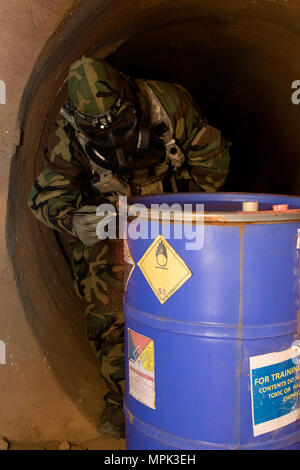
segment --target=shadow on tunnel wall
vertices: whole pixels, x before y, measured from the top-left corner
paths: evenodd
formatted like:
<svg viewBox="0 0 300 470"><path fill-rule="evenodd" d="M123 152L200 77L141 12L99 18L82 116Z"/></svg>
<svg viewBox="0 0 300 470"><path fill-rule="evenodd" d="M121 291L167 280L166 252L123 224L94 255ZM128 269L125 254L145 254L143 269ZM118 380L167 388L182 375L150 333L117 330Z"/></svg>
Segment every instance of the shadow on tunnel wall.
<svg viewBox="0 0 300 470"><path fill-rule="evenodd" d="M295 2L242 1L188 0L135 1L131 0L84 0L77 3L48 41L33 70L25 90L20 111L22 139L12 162L11 168L7 223L7 242L26 316L32 329L60 382L87 417L95 423L100 409L103 386L98 376L98 366L86 338L83 307L74 293L67 260L60 244L66 245L66 240L35 220L25 204L35 178L42 169L42 157L47 138L59 109L66 98L65 80L69 65L83 54L107 57L110 63L133 77L153 78L180 83L187 87L212 125L221 129L224 135L232 142L230 174L223 189L227 191L242 191L299 194L300 168L300 131L299 108L291 103L291 83L300 77L299 55L300 51L300 5Z"/></svg>

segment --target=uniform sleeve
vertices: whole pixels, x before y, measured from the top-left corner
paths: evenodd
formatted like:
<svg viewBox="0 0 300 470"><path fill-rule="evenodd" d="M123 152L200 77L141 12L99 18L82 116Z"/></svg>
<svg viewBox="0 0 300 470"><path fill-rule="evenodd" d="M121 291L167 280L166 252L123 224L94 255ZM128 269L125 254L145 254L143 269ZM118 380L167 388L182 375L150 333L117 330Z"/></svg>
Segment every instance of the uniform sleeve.
<svg viewBox="0 0 300 470"><path fill-rule="evenodd" d="M89 178L88 177L89 167L84 155L76 138L73 129L64 119L56 122L56 129L49 139L48 144L48 148L45 154L45 168L35 182L30 192L28 202L29 207L36 218L50 227L60 231L65 231L71 235L76 236L72 223L72 217L74 212L81 206L86 203L88 196L88 192Z"/></svg>
<svg viewBox="0 0 300 470"><path fill-rule="evenodd" d="M220 131L208 124L201 111L184 88L176 85L181 98L181 112L183 117L176 122L176 136L187 159L187 165L194 184L194 190L203 190L207 192L215 192L222 186L228 173L229 161L229 147L230 143L222 136Z"/></svg>

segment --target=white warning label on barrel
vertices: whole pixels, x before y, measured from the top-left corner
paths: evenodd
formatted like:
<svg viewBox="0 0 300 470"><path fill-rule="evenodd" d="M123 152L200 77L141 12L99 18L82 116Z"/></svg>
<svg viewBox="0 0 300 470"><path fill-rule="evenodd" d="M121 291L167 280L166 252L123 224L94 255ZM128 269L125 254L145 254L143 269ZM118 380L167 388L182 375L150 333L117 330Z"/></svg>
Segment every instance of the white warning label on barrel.
<svg viewBox="0 0 300 470"><path fill-rule="evenodd" d="M253 432L254 436L258 436L265 433L273 431L294 422L300 418L300 357L298 348L293 347L288 350L250 357L251 385Z"/></svg>
<svg viewBox="0 0 300 470"><path fill-rule="evenodd" d="M191 271L183 260L167 241L165 238L159 235L150 246L138 263L138 265L150 286L160 302L162 304L180 288L192 275Z"/></svg>
<svg viewBox="0 0 300 470"><path fill-rule="evenodd" d="M155 409L155 383L154 360L154 343L152 339L138 333L128 328L128 348L129 370L129 394L133 396L134 398L150 408Z"/></svg>

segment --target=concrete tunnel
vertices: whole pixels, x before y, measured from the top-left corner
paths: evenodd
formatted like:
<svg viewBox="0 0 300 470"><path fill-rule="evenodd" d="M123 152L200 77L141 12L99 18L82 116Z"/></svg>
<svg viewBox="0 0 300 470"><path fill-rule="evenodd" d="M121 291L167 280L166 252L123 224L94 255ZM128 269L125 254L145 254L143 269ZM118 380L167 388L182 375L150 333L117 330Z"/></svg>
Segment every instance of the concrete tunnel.
<svg viewBox="0 0 300 470"><path fill-rule="evenodd" d="M69 271L66 239L36 221L25 204L35 178L42 169L43 152L51 126L59 109L66 97L65 81L69 65L83 54L104 57L117 68L134 77L153 78L180 83L189 90L212 125L219 128L232 143L230 173L222 190L226 191L300 194L300 132L299 107L291 101L293 81L300 79L300 5L299 1L231 0L140 0L82 0L74 4L47 42L34 66L24 92L19 113L21 139L11 165L7 221L7 244L14 269L19 293L27 320L58 380L81 411L92 423L96 424L101 406L102 383L98 377L98 367L86 337L82 306L74 292Z"/></svg>

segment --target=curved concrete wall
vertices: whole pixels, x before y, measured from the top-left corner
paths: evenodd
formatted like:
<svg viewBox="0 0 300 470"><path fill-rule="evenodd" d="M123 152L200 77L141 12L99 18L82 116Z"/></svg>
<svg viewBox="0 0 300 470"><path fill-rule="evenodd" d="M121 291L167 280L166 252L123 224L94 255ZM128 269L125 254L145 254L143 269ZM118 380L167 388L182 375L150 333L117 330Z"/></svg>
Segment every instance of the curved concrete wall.
<svg viewBox="0 0 300 470"><path fill-rule="evenodd" d="M25 447L31 447L34 442L56 441L69 440L74 442L95 438L98 434L95 425L90 423L79 410L76 404L58 382L53 368L47 360L45 352L41 350L28 324L19 296L5 241L5 228L6 206L9 182L9 171L19 134L15 129L15 124L21 97L35 62L53 30L54 31L71 4L69 0L53 0L44 3L38 0L10 1L0 0L0 78L6 85L6 99L0 99L0 190L1 197L0 218L0 340L5 346L5 365L0 355L0 437L4 436L10 441L26 442ZM22 243L25 225L17 234L12 226L7 227L7 237L9 242ZM24 179L23 173L11 187L11 193L14 200L14 191ZM16 273L19 278L30 276L30 262L22 272ZM98 405L99 410L102 405L99 396Z"/></svg>
<svg viewBox="0 0 300 470"><path fill-rule="evenodd" d="M64 84L69 65L84 53L105 57L121 69L136 76L156 78L179 82L188 87L201 106L212 124L220 128L233 143L231 173L224 190L289 193L298 194L300 170L299 108L291 102L291 83L300 78L300 41L300 2L231 0L159 0L82 0L75 5L47 42L34 67L25 89L20 111L21 142L11 163L7 226L7 241L25 314L31 328L60 383L73 401L91 421L95 421L99 408L99 391L102 385L97 377L97 367L85 335L82 306L73 292L67 261L61 248L66 240L34 220L26 205L27 196L34 179L42 167L42 152L53 120L66 95Z"/></svg>

